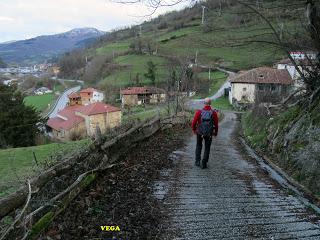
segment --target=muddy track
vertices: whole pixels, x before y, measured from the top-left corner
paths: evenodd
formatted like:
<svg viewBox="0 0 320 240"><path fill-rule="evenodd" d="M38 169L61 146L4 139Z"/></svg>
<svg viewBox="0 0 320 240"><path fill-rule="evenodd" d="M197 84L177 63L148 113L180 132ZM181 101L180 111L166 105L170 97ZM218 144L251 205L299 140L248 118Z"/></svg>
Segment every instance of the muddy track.
<svg viewBox="0 0 320 240"><path fill-rule="evenodd" d="M195 137L191 136L186 140L187 146L181 149L179 153L180 159L179 169L180 173L179 177L175 179L174 194L166 197L164 203L167 207L172 224L166 231L174 235L174 239L315 239L320 239L320 225L319 218L308 209L292 192L278 184L248 153L240 142L236 132L239 128L236 115L232 113L227 113L221 125L219 136L213 141L208 169L204 169L194 166L194 154L196 142Z"/></svg>

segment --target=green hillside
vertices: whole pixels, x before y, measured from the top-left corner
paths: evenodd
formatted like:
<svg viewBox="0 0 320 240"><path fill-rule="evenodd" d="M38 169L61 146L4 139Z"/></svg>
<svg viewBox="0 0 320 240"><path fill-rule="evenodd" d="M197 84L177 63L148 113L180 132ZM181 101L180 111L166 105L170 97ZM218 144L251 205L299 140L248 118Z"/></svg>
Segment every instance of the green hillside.
<svg viewBox="0 0 320 240"><path fill-rule="evenodd" d="M273 43L277 41L272 31L266 22L258 15L250 11L244 6L231 1L222 1L221 10L217 1L210 0L204 3L207 7L204 24L201 23L201 5L196 4L179 12L175 11L158 17L140 25L126 28L112 32L96 45L84 51L83 55L87 56L90 62L95 63L88 68L84 63L75 65L81 68L69 73L69 77L73 74L84 78L88 85L97 85L101 88L124 87L136 85L150 85L151 81L144 76L147 71L147 62L152 61L157 65L156 78L156 84L167 83L173 69L183 65L196 63L205 68L199 69L194 69L194 78L200 78L199 82L195 84L198 88L201 78L201 72L206 72L205 67L222 67L229 70L238 71L266 65L271 66L277 61L285 57L286 53ZM299 15L303 14L303 9L289 9L283 10L283 2L273 1L257 1L258 6L252 5L269 19L284 42L293 38L298 29L302 29ZM214 83L210 82L205 85L209 87ZM74 58L81 58L77 52Z"/></svg>

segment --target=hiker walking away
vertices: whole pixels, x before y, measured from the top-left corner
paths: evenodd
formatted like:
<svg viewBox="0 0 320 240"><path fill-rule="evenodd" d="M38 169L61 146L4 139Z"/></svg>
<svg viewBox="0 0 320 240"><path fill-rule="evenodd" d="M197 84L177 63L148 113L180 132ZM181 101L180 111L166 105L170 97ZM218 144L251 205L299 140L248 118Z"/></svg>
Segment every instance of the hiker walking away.
<svg viewBox="0 0 320 240"><path fill-rule="evenodd" d="M192 127L193 133L197 135L197 142L195 156L195 165L200 166L202 146L203 139L204 139L205 147L201 165L202 169L207 168L207 164L209 157L210 152L210 148L212 141L212 136L217 136L218 132L218 115L216 111L211 108L211 98L205 98L204 102L205 106L200 110L197 111L192 122Z"/></svg>

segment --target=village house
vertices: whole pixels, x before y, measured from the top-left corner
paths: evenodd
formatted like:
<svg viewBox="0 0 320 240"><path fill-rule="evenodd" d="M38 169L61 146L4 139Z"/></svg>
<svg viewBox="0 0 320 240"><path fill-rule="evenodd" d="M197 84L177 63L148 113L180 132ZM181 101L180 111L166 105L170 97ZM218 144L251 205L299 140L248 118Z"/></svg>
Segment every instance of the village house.
<svg viewBox="0 0 320 240"><path fill-rule="evenodd" d="M304 84L299 72L294 65L290 59L284 59L277 63L276 69L287 69L290 75L294 81L294 86L295 88L299 88L303 87ZM308 74L307 71L312 69L313 61L315 60L309 59L299 59L295 60L295 63L302 74L306 75Z"/></svg>
<svg viewBox="0 0 320 240"><path fill-rule="evenodd" d="M69 106L80 105L82 105L82 102L80 94L77 92L73 92L75 93L72 93L68 95L69 101Z"/></svg>
<svg viewBox="0 0 320 240"><path fill-rule="evenodd" d="M94 136L96 132L96 128L99 127L102 133L104 133L111 129L120 125L121 121L121 111L119 108L99 102L94 103L83 106L84 105L78 105L68 106L58 113L56 118L49 118L47 124L51 137L62 140L71 140L75 136L79 137L90 136Z"/></svg>
<svg viewBox="0 0 320 240"><path fill-rule="evenodd" d="M41 87L37 89L34 91L34 94L39 95L47 94L48 93L52 93L53 91L46 87Z"/></svg>
<svg viewBox="0 0 320 240"><path fill-rule="evenodd" d="M82 104L85 105L92 103L98 102L102 102L104 99L104 94L101 92L93 88L85 88L87 89L83 89L80 91L79 92L81 99Z"/></svg>
<svg viewBox="0 0 320 240"><path fill-rule="evenodd" d="M290 91L290 87L293 85L293 81L289 73L286 69L277 69L266 67L260 67L241 73L232 79L231 80L231 91L229 95L229 100L231 104L238 103L254 103L259 96L274 97L284 98L288 93Z"/></svg>
<svg viewBox="0 0 320 240"><path fill-rule="evenodd" d="M129 87L129 88L121 90L120 92L121 96L122 106L135 106L145 104L152 104L164 102L166 101L166 94L165 90L159 88L153 87Z"/></svg>
<svg viewBox="0 0 320 240"><path fill-rule="evenodd" d="M77 92L73 93L68 95L69 100L69 104L70 106L79 105L87 105L93 103L99 102L103 102L104 98L104 94L101 92L93 88L87 88Z"/></svg>

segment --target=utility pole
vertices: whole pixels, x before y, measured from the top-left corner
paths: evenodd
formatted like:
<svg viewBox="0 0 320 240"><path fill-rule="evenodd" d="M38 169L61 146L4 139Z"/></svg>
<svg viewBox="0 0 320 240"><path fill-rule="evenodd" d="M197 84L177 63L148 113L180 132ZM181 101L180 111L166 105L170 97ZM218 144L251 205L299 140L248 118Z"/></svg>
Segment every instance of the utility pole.
<svg viewBox="0 0 320 240"><path fill-rule="evenodd" d="M141 37L142 33L142 26L140 24L139 29L139 34Z"/></svg>
<svg viewBox="0 0 320 240"><path fill-rule="evenodd" d="M180 85L180 81L178 78L177 82L177 86L176 101L176 111L175 112L177 116L178 111L179 101L179 97Z"/></svg>
<svg viewBox="0 0 320 240"><path fill-rule="evenodd" d="M196 50L195 63L195 65L197 65L198 51L199 50Z"/></svg>
<svg viewBox="0 0 320 240"><path fill-rule="evenodd" d="M204 6L202 6L202 26L204 23L204 11L206 7Z"/></svg>
<svg viewBox="0 0 320 240"><path fill-rule="evenodd" d="M209 67L209 73L208 71L209 77L209 82L211 79L211 67Z"/></svg>

